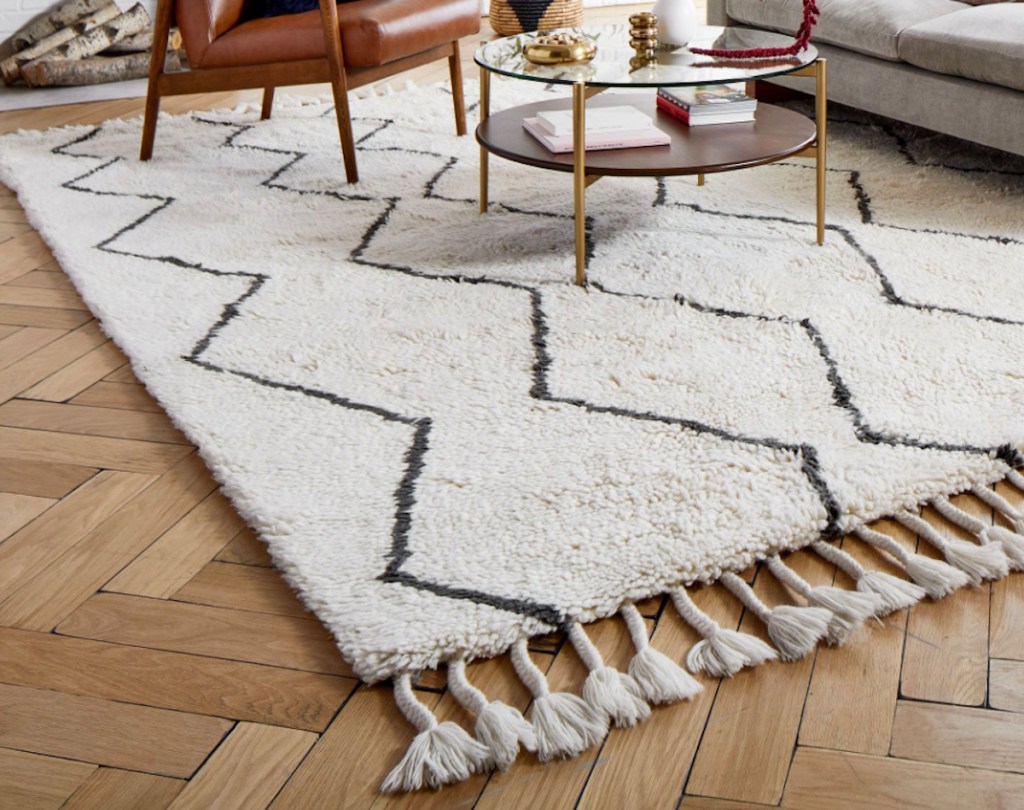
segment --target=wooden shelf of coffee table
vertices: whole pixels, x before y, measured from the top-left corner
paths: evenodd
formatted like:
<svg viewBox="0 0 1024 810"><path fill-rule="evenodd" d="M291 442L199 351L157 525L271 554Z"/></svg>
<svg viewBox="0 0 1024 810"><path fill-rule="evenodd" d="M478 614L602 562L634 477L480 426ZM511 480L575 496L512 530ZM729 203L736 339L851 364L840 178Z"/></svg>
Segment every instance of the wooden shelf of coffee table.
<svg viewBox="0 0 1024 810"><path fill-rule="evenodd" d="M817 137L815 123L802 114L771 105L758 104L755 122L690 127L672 116L655 109L655 94L651 93L603 94L588 101L587 108L630 105L651 114L657 126L672 136L671 145L610 150L587 150L586 155L587 176L662 176L704 174L747 168L773 162L796 154L813 145ZM574 169L573 153L552 154L522 127L523 119L535 116L539 110L571 109L569 100L563 98L519 106L493 113L477 127L476 136L479 143L492 154L534 167L571 173Z"/></svg>

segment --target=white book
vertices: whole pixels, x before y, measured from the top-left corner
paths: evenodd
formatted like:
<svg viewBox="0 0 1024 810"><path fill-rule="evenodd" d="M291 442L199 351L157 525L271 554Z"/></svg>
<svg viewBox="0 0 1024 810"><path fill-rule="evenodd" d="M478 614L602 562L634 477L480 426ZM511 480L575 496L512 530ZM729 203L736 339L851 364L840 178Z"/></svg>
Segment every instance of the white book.
<svg viewBox="0 0 1024 810"><path fill-rule="evenodd" d="M587 131L585 138L585 150L604 150L667 145L671 143L671 136L649 123L646 127L636 130L626 130L595 132ZM523 127L552 153L568 153L573 151L573 135L553 136L542 128L536 118L523 119Z"/></svg>
<svg viewBox="0 0 1024 810"><path fill-rule="evenodd" d="M640 130L653 125L651 117L632 106L625 105L612 107L596 107L585 112L585 127L587 132L631 131ZM573 118L571 110L537 111L536 118L539 126L548 133L556 137L571 136L573 131Z"/></svg>

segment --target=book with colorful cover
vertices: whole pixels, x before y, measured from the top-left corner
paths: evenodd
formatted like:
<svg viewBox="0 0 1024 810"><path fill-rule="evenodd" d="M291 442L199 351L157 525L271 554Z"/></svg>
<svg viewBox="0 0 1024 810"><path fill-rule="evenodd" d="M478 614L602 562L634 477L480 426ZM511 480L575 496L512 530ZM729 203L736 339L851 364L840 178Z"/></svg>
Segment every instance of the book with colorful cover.
<svg viewBox="0 0 1024 810"><path fill-rule="evenodd" d="M676 104L694 114L713 114L726 110L733 112L756 110L757 100L749 96L739 88L729 85L711 85L665 89L661 87L658 91L658 96Z"/></svg>
<svg viewBox="0 0 1024 810"><path fill-rule="evenodd" d="M597 107L587 110L585 116L585 126L587 131L628 131L639 130L653 125L650 116L632 106L624 105L611 107ZM537 124L549 134L558 137L571 135L573 131L573 116L571 110L541 110L536 113Z"/></svg>
<svg viewBox="0 0 1024 810"><path fill-rule="evenodd" d="M658 109L680 120L690 126L696 126L750 122L755 120L755 111L723 111L715 114L693 115L686 109L660 96L656 100L656 105Z"/></svg>
<svg viewBox="0 0 1024 810"><path fill-rule="evenodd" d="M588 130L585 135L585 150L605 150L669 145L672 137L650 123L645 128L633 130L595 131ZM571 153L574 147L572 134L564 136L553 136L544 129L535 118L528 118L523 120L524 129L552 153Z"/></svg>

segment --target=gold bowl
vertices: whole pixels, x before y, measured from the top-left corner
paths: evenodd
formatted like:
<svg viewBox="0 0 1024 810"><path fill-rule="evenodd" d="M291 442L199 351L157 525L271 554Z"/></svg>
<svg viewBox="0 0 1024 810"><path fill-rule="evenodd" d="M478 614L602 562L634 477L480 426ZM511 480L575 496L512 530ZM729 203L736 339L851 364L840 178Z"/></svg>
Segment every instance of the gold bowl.
<svg viewBox="0 0 1024 810"><path fill-rule="evenodd" d="M524 44L523 55L529 62L540 65L571 64L585 63L591 61L597 53L597 43L589 38L583 38L578 41L569 43L553 43L541 41L535 41Z"/></svg>

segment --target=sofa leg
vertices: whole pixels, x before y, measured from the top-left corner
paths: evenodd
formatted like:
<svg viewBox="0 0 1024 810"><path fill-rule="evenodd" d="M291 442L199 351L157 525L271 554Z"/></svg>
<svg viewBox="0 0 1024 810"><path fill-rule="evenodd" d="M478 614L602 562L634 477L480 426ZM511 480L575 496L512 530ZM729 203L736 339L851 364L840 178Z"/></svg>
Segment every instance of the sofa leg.
<svg viewBox="0 0 1024 810"><path fill-rule="evenodd" d="M457 135L462 136L466 135L467 130L460 54L459 43L456 39L452 44L452 53L449 57L449 68L453 99Z"/></svg>
<svg viewBox="0 0 1024 810"><path fill-rule="evenodd" d="M264 88L260 120L267 120L271 118L275 89L273 86Z"/></svg>

